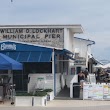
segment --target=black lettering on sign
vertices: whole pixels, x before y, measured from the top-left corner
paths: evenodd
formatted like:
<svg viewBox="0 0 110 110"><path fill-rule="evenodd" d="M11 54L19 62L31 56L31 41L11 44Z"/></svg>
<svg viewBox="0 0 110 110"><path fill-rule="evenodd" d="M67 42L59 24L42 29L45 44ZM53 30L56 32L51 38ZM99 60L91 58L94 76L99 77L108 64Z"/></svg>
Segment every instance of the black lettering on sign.
<svg viewBox="0 0 110 110"><path fill-rule="evenodd" d="M7 39L9 37L7 35L3 35L3 39Z"/></svg>
<svg viewBox="0 0 110 110"><path fill-rule="evenodd" d="M40 29L40 33L43 33L43 29Z"/></svg>
<svg viewBox="0 0 110 110"><path fill-rule="evenodd" d="M48 34L45 34L45 38L48 38Z"/></svg>
<svg viewBox="0 0 110 110"><path fill-rule="evenodd" d="M44 33L48 33L48 30L46 29L44 29Z"/></svg>
<svg viewBox="0 0 110 110"><path fill-rule="evenodd" d="M4 29L0 29L0 33L4 33Z"/></svg>
<svg viewBox="0 0 110 110"><path fill-rule="evenodd" d="M16 35L13 35L13 39L16 39Z"/></svg>
<svg viewBox="0 0 110 110"><path fill-rule="evenodd" d="M30 38L35 39L35 35L31 35L33 36Z"/></svg>
<svg viewBox="0 0 110 110"><path fill-rule="evenodd" d="M24 37L24 35L22 33L19 37L19 38L23 39Z"/></svg>
<svg viewBox="0 0 110 110"><path fill-rule="evenodd" d="M23 29L19 29L19 33L23 33Z"/></svg>
<svg viewBox="0 0 110 110"><path fill-rule="evenodd" d="M29 29L26 29L26 33L29 33Z"/></svg>
<svg viewBox="0 0 110 110"><path fill-rule="evenodd" d="M55 34L52 34L52 38L55 38Z"/></svg>
<svg viewBox="0 0 110 110"><path fill-rule="evenodd" d="M52 29L52 33L56 33L56 29Z"/></svg>
<svg viewBox="0 0 110 110"><path fill-rule="evenodd" d="M39 35L37 33L36 38L36 39L40 39Z"/></svg>
<svg viewBox="0 0 110 110"><path fill-rule="evenodd" d="M60 38L60 34L45 34L45 38Z"/></svg>
<svg viewBox="0 0 110 110"><path fill-rule="evenodd" d="M60 38L60 34L57 34L57 38Z"/></svg>
<svg viewBox="0 0 110 110"><path fill-rule="evenodd" d="M36 33L39 33L39 29L36 29Z"/></svg>

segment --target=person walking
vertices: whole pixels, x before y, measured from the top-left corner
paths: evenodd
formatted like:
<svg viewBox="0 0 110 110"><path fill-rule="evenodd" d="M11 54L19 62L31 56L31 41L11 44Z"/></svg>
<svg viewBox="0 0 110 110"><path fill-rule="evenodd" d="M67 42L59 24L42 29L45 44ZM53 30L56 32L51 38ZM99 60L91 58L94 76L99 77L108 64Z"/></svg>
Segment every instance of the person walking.
<svg viewBox="0 0 110 110"><path fill-rule="evenodd" d="M87 81L88 71L87 67L86 69L85 67L84 73L85 77L85 81Z"/></svg>
<svg viewBox="0 0 110 110"><path fill-rule="evenodd" d="M80 73L78 75L78 81L80 84L82 90L83 87L83 82L85 82L85 75L81 70Z"/></svg>

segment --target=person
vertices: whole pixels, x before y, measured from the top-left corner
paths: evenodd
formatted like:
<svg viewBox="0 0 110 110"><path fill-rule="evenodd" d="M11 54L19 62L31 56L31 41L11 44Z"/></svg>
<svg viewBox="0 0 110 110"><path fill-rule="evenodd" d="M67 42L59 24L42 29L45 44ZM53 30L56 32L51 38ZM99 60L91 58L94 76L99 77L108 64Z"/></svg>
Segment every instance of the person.
<svg viewBox="0 0 110 110"><path fill-rule="evenodd" d="M85 73L84 75L83 71L79 71L81 72L78 74L78 81L80 84L81 88L83 88L83 82L85 82Z"/></svg>
<svg viewBox="0 0 110 110"><path fill-rule="evenodd" d="M99 68L96 73L96 81L99 82L100 82L100 78L101 70Z"/></svg>
<svg viewBox="0 0 110 110"><path fill-rule="evenodd" d="M87 82L88 70L86 67L84 71L85 79Z"/></svg>

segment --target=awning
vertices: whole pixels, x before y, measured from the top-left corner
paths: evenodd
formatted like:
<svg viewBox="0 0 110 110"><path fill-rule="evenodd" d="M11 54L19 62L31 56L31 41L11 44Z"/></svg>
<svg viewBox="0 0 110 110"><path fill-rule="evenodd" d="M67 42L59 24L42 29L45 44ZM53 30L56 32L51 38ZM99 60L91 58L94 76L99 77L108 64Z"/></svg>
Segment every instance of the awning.
<svg viewBox="0 0 110 110"><path fill-rule="evenodd" d="M19 51L14 52L16 51L2 52L2 53L19 62L50 62L52 57L52 48L50 52L50 50L48 51L25 51L23 52L24 51L17 52ZM57 54L61 54L65 56L67 58L72 60L76 60L73 58L73 53L65 49L61 50L56 50L55 53Z"/></svg>
<svg viewBox="0 0 110 110"><path fill-rule="evenodd" d="M1 53L5 54L11 58L19 62L50 62L51 60L52 55L52 51L40 51L32 52L34 51L24 52L16 52L10 51L12 52L3 52Z"/></svg>
<svg viewBox="0 0 110 110"><path fill-rule="evenodd" d="M41 46L34 45L30 44L26 44L13 42L8 41L10 42L2 42L1 45L3 47L0 51L0 53L2 53L19 62L49 62L51 61L53 49L55 50L55 54L61 54L67 58L67 59L76 60L73 57L73 53L70 51L66 49L57 49Z"/></svg>
<svg viewBox="0 0 110 110"><path fill-rule="evenodd" d="M56 50L55 53L57 54L61 54L65 56L67 58L72 60L76 60L73 58L74 53L73 53L70 51L66 49L62 49L64 50Z"/></svg>
<svg viewBox="0 0 110 110"><path fill-rule="evenodd" d="M0 70L22 70L23 68L22 64L18 62L7 56L1 53L0 54Z"/></svg>
<svg viewBox="0 0 110 110"><path fill-rule="evenodd" d="M88 53L89 59L89 61L92 60L93 64L99 64L104 65L102 63L95 58L94 57L93 55Z"/></svg>

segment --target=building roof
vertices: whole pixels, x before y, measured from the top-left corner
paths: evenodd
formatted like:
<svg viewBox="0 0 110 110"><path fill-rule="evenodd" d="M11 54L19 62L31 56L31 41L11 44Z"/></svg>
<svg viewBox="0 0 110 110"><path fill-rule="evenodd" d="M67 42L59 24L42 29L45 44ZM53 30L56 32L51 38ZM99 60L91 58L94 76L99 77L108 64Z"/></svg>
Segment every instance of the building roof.
<svg viewBox="0 0 110 110"><path fill-rule="evenodd" d="M83 33L83 27L79 24L63 24L65 25L61 24L52 24L50 25L0 25L0 28L66 28L70 29L73 33L80 33L78 34Z"/></svg>
<svg viewBox="0 0 110 110"><path fill-rule="evenodd" d="M95 41L87 39L80 38L78 37L74 37L74 38L86 41L91 42L94 44L95 44Z"/></svg>

